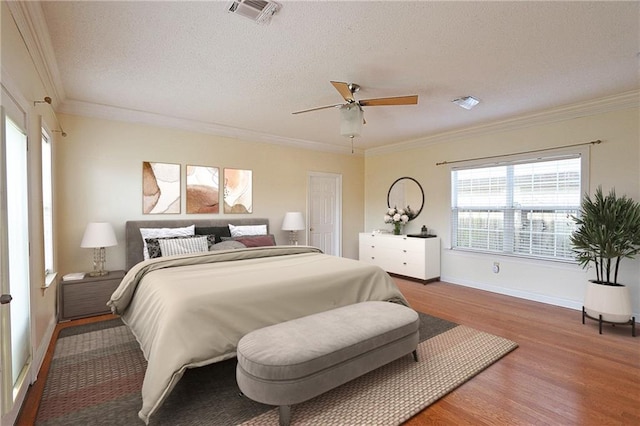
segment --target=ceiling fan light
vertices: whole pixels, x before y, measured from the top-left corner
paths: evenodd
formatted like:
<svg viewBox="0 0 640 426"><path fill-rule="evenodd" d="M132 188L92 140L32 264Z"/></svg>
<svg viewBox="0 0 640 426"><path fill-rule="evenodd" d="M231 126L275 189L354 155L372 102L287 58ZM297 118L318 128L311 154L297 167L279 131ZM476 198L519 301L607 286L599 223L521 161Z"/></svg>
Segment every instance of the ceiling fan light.
<svg viewBox="0 0 640 426"><path fill-rule="evenodd" d="M360 136L363 124L363 111L360 106L355 103L350 103L340 107L341 119L340 131L342 136L353 138L354 137Z"/></svg>
<svg viewBox="0 0 640 426"><path fill-rule="evenodd" d="M466 96L464 97L458 98L453 100L452 102L461 107L465 109L470 110L474 107L479 104L480 101L472 96Z"/></svg>

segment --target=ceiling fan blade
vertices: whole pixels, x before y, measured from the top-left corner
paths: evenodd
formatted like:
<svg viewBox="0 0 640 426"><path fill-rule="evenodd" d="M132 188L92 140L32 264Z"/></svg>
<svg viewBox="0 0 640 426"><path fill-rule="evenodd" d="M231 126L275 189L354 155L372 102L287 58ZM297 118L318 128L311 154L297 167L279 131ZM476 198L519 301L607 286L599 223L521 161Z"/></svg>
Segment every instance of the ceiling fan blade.
<svg viewBox="0 0 640 426"><path fill-rule="evenodd" d="M353 94L349 86L349 84L342 82L331 81L331 83L341 95L347 102L354 102L355 100L353 96Z"/></svg>
<svg viewBox="0 0 640 426"><path fill-rule="evenodd" d="M378 106L401 105L413 105L418 103L418 95L411 95L409 96L392 97L384 98L380 98L364 100L360 100L359 103L362 106Z"/></svg>
<svg viewBox="0 0 640 426"><path fill-rule="evenodd" d="M331 108L338 107L342 106L344 104L334 104L336 105L331 105L313 108L299 111L294 112L291 114L297 114L309 112L314 111Z"/></svg>

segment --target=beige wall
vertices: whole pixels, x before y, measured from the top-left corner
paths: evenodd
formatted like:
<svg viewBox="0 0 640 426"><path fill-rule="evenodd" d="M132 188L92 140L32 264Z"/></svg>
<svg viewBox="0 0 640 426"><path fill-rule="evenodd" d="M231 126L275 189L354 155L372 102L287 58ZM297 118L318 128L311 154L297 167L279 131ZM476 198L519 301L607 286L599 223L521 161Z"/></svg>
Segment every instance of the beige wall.
<svg viewBox="0 0 640 426"><path fill-rule="evenodd" d="M90 270L92 266L92 250L79 248L86 223L94 221L109 221L115 228L118 246L107 248L107 269L123 269L125 264L124 225L126 220L151 219L226 217L232 219L244 215L186 215L184 196L182 200L182 215L142 215L141 174L143 161L174 163L185 165L203 165L219 167L221 172L226 167L253 170L253 213L249 216L269 219L272 232L280 244L288 244L288 235L279 229L285 212L294 210L306 212L307 198L307 180L309 171L342 174L343 192L343 256L354 258L358 257L357 234L363 227L364 177L364 159L360 156L336 154L239 140L180 130L69 115L59 115L68 136L57 146L56 175L57 229L62 237L57 241L61 273ZM306 243L301 234L301 243Z"/></svg>
<svg viewBox="0 0 640 426"><path fill-rule="evenodd" d="M585 286L588 279L594 278L592 271L585 271L574 265L564 263L535 261L512 257L475 254L450 250L450 166L436 166L435 162L450 161L570 145L600 139L603 143L591 147L589 172L591 193L600 184L606 191L614 186L618 194L625 194L640 201L640 144L639 109L632 108L548 124L448 141L392 154L370 155L365 158L365 230L391 227L382 222L388 187L399 176L409 176L418 180L424 188L426 201L422 214L407 226L407 232L417 232L423 224L442 238L442 278L447 281L574 308L581 308ZM631 287L635 317L640 311L640 260L633 261L626 259L622 261L621 281ZM497 274L491 273L494 260L500 262L501 272Z"/></svg>

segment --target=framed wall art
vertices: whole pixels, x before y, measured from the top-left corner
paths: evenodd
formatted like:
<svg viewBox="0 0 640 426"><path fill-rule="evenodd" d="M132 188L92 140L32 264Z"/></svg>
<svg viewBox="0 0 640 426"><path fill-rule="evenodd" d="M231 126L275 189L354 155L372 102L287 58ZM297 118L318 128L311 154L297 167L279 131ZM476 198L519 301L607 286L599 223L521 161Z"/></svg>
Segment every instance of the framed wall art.
<svg viewBox="0 0 640 426"><path fill-rule="evenodd" d="M224 213L252 213L252 170L224 168L224 186L223 190L224 208Z"/></svg>
<svg viewBox="0 0 640 426"><path fill-rule="evenodd" d="M213 213L219 213L219 169L214 167L186 165L186 214Z"/></svg>
<svg viewBox="0 0 640 426"><path fill-rule="evenodd" d="M143 180L143 214L179 214L181 207L181 168L180 164L161 163L153 162L143 162L142 172Z"/></svg>

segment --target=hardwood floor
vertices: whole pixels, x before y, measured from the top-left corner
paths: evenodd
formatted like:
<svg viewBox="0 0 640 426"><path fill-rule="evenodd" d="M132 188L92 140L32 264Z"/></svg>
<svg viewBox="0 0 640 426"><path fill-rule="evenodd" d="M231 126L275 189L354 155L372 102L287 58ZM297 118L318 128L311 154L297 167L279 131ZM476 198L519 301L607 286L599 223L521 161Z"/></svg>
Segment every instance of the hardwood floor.
<svg viewBox="0 0 640 426"><path fill-rule="evenodd" d="M440 282L425 285L398 278L393 278L414 309L439 317L513 340L520 345L517 349L407 422L409 426L428 425L640 425L640 337L631 337L631 326L604 326L602 335L598 334L597 321L581 322L581 312Z"/></svg>
<svg viewBox="0 0 640 426"><path fill-rule="evenodd" d="M597 323L592 321L582 326L580 312L440 282L425 285L395 277L395 281L414 309L442 318L510 339L520 344L517 349L407 422L408 426L433 425L640 425L640 337L631 338L630 327L604 327L603 335L599 335ZM53 350L53 341L38 380L30 390L17 424L22 425L33 425ZM59 324L54 335L54 340L61 328L85 322L108 319L111 315Z"/></svg>

